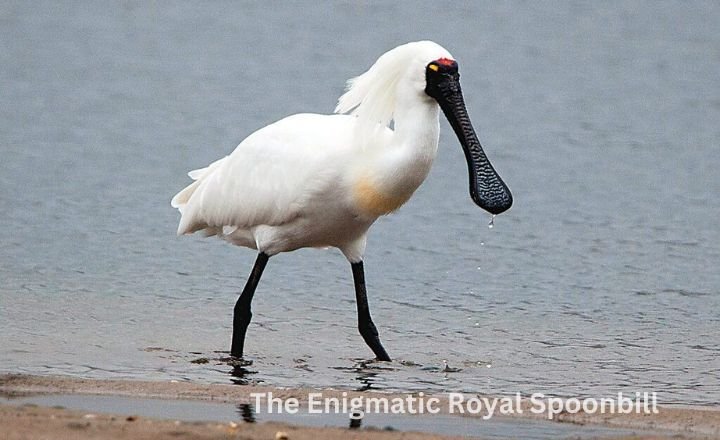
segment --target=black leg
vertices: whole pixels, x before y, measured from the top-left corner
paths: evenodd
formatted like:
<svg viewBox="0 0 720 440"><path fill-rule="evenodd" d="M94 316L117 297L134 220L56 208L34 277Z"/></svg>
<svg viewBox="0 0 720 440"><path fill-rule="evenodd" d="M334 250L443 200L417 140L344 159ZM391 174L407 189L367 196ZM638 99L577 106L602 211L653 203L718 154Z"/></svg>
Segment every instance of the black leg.
<svg viewBox="0 0 720 440"><path fill-rule="evenodd" d="M251 308L251 304L253 296L269 257L266 253L260 252L258 255L251 273L241 294L236 303L234 308L233 331L231 350L231 356L241 358L243 355L244 342L247 329L252 317Z"/></svg>
<svg viewBox="0 0 720 440"><path fill-rule="evenodd" d="M365 284L363 261L351 264L355 286L358 315L358 325L359 331L366 343L372 350L378 360L385 361L390 361L390 358L380 342L377 329L372 320L370 315Z"/></svg>

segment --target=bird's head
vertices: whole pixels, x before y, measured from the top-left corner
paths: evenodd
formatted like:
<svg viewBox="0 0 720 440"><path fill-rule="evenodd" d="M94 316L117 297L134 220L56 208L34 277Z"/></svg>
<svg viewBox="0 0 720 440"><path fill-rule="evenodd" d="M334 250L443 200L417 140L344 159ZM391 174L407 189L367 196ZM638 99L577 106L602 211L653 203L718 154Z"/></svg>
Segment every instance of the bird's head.
<svg viewBox="0 0 720 440"><path fill-rule="evenodd" d="M389 126L399 101L410 96L423 106L434 100L439 105L456 134L464 151L468 165L470 196L476 204L492 214L499 214L510 208L513 200L510 191L494 169L484 152L474 130L466 109L459 81L458 64L446 49L432 41L419 41L398 46L382 55L367 72L349 81L346 93L341 96L335 111L339 113L352 113L368 124L375 126Z"/></svg>

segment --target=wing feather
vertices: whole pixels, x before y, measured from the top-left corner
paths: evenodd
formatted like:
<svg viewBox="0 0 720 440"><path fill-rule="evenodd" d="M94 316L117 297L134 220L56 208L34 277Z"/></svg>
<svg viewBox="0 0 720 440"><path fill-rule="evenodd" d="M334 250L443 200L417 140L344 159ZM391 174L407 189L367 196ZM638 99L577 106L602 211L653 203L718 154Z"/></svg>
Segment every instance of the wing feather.
<svg viewBox="0 0 720 440"><path fill-rule="evenodd" d="M342 166L347 164L352 142L352 124L356 123L354 117L339 115L320 115L302 114L289 117L267 126L250 135L229 155L204 168L189 172L190 178L197 179L173 198L171 204L180 210L182 215L177 234L187 234L202 230L211 236L228 228L245 229L260 225L279 225L290 221L300 215L305 210L313 208L311 199L321 193L337 186L342 174Z"/></svg>

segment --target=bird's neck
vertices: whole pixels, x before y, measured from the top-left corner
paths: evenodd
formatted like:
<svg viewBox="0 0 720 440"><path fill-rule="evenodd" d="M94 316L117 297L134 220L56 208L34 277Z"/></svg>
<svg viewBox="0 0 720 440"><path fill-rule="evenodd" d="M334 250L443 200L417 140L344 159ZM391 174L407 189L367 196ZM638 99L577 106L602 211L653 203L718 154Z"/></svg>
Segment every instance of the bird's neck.
<svg viewBox="0 0 720 440"><path fill-rule="evenodd" d="M437 154L439 134L439 107L434 101L426 100L414 100L406 105L400 102L394 114L394 126L393 141L385 153L387 161L393 167L390 173L398 189L414 191L424 181Z"/></svg>
<svg viewBox="0 0 720 440"><path fill-rule="evenodd" d="M405 150L413 162L422 162L429 167L436 157L439 137L439 106L433 101L428 99L417 102L412 105L399 105L394 114L394 138L393 143L394 147Z"/></svg>
<svg viewBox="0 0 720 440"><path fill-rule="evenodd" d="M408 200L425 179L437 154L439 131L438 108L437 104L424 102L420 105L402 107L395 112L393 133L391 143L377 147L372 154L373 159L358 181L357 187L364 210L376 215L386 214L397 209Z"/></svg>

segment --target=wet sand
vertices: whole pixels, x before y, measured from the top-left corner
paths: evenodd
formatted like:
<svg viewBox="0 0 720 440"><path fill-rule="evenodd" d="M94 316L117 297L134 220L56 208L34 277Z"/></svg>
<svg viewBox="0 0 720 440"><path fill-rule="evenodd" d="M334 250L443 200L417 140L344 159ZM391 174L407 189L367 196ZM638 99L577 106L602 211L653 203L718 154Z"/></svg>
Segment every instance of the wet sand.
<svg viewBox="0 0 720 440"><path fill-rule="evenodd" d="M289 439L330 439L350 437L360 439L448 439L467 438L408 432L388 432L379 430L303 427L274 422L242 423L193 422L153 419L140 415L131 417L115 414L99 414L30 405L19 406L9 403L0 405L0 432L3 439L45 438L62 439L123 439L128 438L147 439L194 438L206 439L224 438L273 439L285 432ZM306 405L308 393L318 390L288 389L254 386L210 385L181 382L162 382L82 379L76 378L21 375L0 375L0 396L10 398L46 394L68 394L114 396L180 400L197 400L234 403L252 403L251 393L271 392L282 399L295 398ZM571 423L581 427L604 426L622 427L640 431L640 435L626 436L620 438L720 438L720 407L691 407L661 406L658 414L639 415L635 414L621 415L561 414L553 420L558 423ZM344 391L323 390L323 396L340 396ZM366 396L370 393L347 392L347 397ZM527 413L515 417L541 417ZM404 396L388 394L375 394L383 397ZM433 417L433 415L419 415L414 417Z"/></svg>
<svg viewBox="0 0 720 440"><path fill-rule="evenodd" d="M0 405L0 431L4 440L28 439L148 439L159 440L184 438L203 439L281 439L284 433L286 438L292 440L318 440L346 438L350 432L346 429L336 428L320 428L300 427L274 422L248 424L244 423L187 422L167 420L159 420L135 416L130 417L87 413L54 408ZM352 431L352 438L360 440L365 439L416 439L420 440L459 439L464 437L450 437L416 433L385 432L377 430Z"/></svg>

